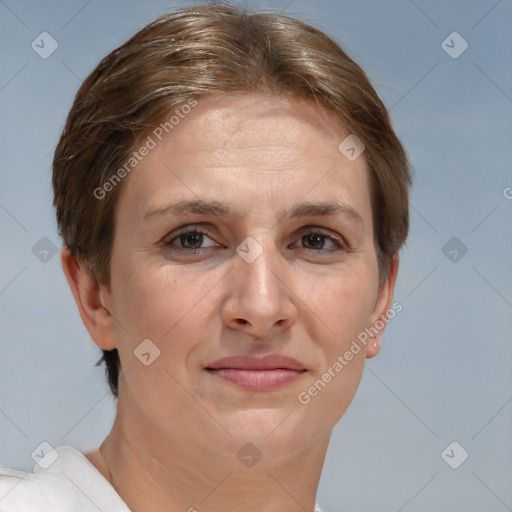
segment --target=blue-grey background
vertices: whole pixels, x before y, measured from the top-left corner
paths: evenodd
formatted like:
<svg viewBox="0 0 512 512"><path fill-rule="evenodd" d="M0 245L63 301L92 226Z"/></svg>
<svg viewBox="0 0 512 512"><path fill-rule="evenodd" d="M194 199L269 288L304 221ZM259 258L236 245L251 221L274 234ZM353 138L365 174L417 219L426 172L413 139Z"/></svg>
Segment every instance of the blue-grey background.
<svg viewBox="0 0 512 512"><path fill-rule="evenodd" d="M384 101L415 168L411 233L402 257L396 295L404 310L388 325L380 356L368 362L356 399L335 429L317 496L326 512L351 511L475 511L498 512L512 510L512 199L512 118L512 0L478 0L383 0L249 1L245 4L258 10L284 11L329 32L366 71ZM110 429L116 411L101 368L93 366L101 354L83 327L56 255L43 250L60 245L51 204L51 158L77 87L100 59L148 22L178 5L168 1L0 0L0 238L1 250L0 279L0 464L30 470L34 464L30 454L42 440L54 446L69 444L84 452L98 446ZM470 455L458 469L451 469L440 454L454 440ZM52 56L42 59L30 45L45 30L59 43ZM449 453L452 464L464 453L458 448ZM469 47L457 58L451 58L463 48L465 39Z"/></svg>

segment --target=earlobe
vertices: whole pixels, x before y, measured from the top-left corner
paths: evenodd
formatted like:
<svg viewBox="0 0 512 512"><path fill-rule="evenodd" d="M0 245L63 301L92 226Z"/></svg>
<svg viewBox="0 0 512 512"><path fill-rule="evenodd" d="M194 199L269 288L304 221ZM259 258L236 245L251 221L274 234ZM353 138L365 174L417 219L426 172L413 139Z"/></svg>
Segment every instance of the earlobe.
<svg viewBox="0 0 512 512"><path fill-rule="evenodd" d="M366 358L371 358L375 356L379 353L381 344L381 338L389 319L389 313L392 307L392 303L398 270L399 264L399 257L396 252L392 257L391 265L387 280L379 285L379 289L371 317L371 323L368 329L370 333L370 339L366 349Z"/></svg>
<svg viewBox="0 0 512 512"><path fill-rule="evenodd" d="M91 337L97 346L105 350L111 350L117 347L114 331L114 324L111 312L111 296L109 291L94 278L86 263L71 254L65 245L61 251L61 261L64 273L78 308L81 318Z"/></svg>

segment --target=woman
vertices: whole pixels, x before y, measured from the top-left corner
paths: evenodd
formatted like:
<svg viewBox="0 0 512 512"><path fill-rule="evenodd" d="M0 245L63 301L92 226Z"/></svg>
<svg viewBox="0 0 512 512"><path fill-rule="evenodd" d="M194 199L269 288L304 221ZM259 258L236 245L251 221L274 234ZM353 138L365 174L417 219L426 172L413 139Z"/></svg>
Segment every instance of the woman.
<svg viewBox="0 0 512 512"><path fill-rule="evenodd" d="M326 34L283 15L250 13L234 5L211 3L180 10L157 19L103 59L79 89L54 155L53 185L58 225L63 240L62 265L82 319L93 341L102 349L110 387L119 404L113 429L97 450L83 454L68 446L42 446L34 474L3 468L0 473L0 510L208 511L320 511L314 500L332 430L353 399L367 358L378 354L383 329L400 305L393 304L399 250L407 237L410 173L405 153L391 126L385 108L362 71Z"/></svg>

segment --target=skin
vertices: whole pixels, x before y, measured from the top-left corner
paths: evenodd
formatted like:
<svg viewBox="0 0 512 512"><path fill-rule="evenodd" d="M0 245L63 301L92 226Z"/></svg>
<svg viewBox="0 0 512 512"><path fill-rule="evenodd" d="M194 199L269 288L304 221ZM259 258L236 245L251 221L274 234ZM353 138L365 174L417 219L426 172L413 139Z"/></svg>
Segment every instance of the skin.
<svg viewBox="0 0 512 512"><path fill-rule="evenodd" d="M65 248L62 252L63 267L84 323L96 345L104 349L118 348L122 366L118 407L114 427L99 449L84 455L108 479L133 512L177 510L295 512L313 511L318 483L332 430L351 402L361 379L365 359L378 354L382 330L305 406L298 401L298 394L311 386L350 347L353 340L391 307L399 258L395 254L389 278L380 285L374 241L367 165L364 155L350 162L337 148L350 132L315 103L249 94L232 94L222 97L205 98L125 177L116 211L110 287L99 284ZM271 391L250 391L211 375L204 368L214 360L231 355L280 353L297 359L307 370L295 381ZM230 208L229 215L176 212L143 216L178 200L216 201ZM344 212L290 217L291 210L300 202L322 203L339 201L351 207L361 219ZM160 349L160 356L146 367L133 353L135 348L147 338ZM183 226L207 231L194 254L175 232ZM263 250L251 264L240 257L235 248L250 235ZM263 457L250 469L237 458L237 453L247 442L253 442Z"/></svg>

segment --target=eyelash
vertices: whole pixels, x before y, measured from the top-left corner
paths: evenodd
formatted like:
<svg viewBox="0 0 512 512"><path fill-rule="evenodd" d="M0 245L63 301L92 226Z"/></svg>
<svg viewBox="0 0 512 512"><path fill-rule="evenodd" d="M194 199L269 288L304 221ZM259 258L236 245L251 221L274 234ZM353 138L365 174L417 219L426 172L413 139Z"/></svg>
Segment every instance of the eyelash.
<svg viewBox="0 0 512 512"><path fill-rule="evenodd" d="M334 235L322 228L312 227L307 226L300 230L298 239L301 240L304 236L312 234L314 235L318 235L330 241L334 244L334 247L327 249L322 248L318 249L315 249L299 246L299 248L316 253L324 252L324 253L341 250L348 250L348 246L342 237ZM178 240L181 236L191 234L199 234L204 235L214 241L208 230L198 227L186 227L171 234L171 236L166 238L163 244L166 248L170 248L174 251L179 253L196 254L211 247L187 248L172 244L174 241ZM220 243L215 246L219 247Z"/></svg>

